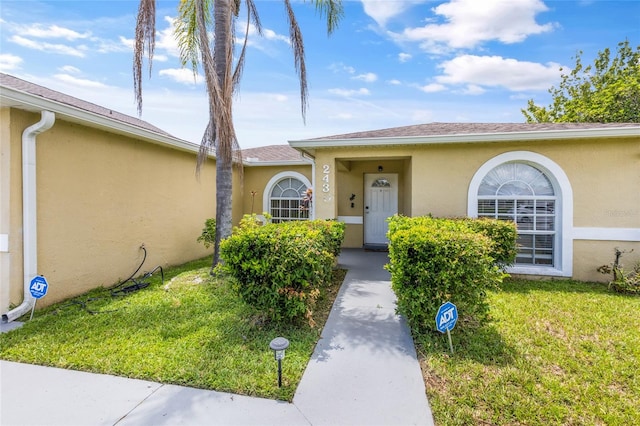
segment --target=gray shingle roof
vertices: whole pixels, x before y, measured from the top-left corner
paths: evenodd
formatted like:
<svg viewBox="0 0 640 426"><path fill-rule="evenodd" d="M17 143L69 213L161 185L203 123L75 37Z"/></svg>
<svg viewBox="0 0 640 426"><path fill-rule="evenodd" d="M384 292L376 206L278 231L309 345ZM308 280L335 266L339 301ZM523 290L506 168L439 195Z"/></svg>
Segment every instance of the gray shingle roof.
<svg viewBox="0 0 640 426"><path fill-rule="evenodd" d="M640 124L634 123L429 123L423 124L358 132L308 139L308 141L335 140L375 138L434 136L444 136L478 134L508 133L525 132L546 131L579 130L630 127L636 127L640 128Z"/></svg>
<svg viewBox="0 0 640 426"><path fill-rule="evenodd" d="M288 145L272 145L246 149L242 150L242 156L244 161L251 162L276 162L299 161L301 160L301 153Z"/></svg>
<svg viewBox="0 0 640 426"><path fill-rule="evenodd" d="M27 93L32 95L41 97L47 100L63 104L115 120L168 137L174 137L174 136L155 126L147 122L92 103L65 94L27 81L4 73L0 73L0 87L4 87Z"/></svg>

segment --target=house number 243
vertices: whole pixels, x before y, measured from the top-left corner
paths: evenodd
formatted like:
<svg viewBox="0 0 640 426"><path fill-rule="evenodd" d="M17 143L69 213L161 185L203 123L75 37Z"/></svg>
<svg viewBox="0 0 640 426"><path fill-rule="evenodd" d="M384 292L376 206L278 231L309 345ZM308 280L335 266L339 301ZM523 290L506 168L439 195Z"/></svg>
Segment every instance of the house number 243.
<svg viewBox="0 0 640 426"><path fill-rule="evenodd" d="M330 192L330 182L329 184L330 178L329 179L330 170L330 166L326 164L322 166L323 177L322 178L322 192L326 193Z"/></svg>

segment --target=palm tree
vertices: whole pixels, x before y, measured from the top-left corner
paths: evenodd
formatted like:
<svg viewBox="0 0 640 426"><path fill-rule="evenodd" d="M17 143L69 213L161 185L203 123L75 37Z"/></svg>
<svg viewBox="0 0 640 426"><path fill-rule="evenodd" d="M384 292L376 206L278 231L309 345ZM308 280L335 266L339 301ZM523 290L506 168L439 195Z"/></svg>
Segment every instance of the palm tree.
<svg viewBox="0 0 640 426"><path fill-rule="evenodd" d="M215 151L216 163L216 228L212 269L219 263L219 242L231 234L232 226L232 183L234 162L241 168L240 148L235 132L232 115L233 95L241 76L246 52L249 23L253 23L259 34L262 34L260 20L253 0L245 0L247 12L247 32L233 69L235 45L234 28L239 15L242 0L180 0L175 33L179 43L182 65L190 67L196 75L200 66L205 79L209 106L209 121L201 141L197 164L197 172L211 151ZM136 26L133 69L134 77L134 88L139 114L142 110L142 71L145 52L148 58L150 74L155 42L155 0L140 0ZM294 64L300 80L301 108L303 121L306 117L307 99L307 88L304 46L302 36L290 0L283 0L288 19L290 39L294 57ZM336 28L343 13L342 0L312 0L316 8L327 21L327 31L330 35ZM210 32L214 40L213 47L210 40Z"/></svg>

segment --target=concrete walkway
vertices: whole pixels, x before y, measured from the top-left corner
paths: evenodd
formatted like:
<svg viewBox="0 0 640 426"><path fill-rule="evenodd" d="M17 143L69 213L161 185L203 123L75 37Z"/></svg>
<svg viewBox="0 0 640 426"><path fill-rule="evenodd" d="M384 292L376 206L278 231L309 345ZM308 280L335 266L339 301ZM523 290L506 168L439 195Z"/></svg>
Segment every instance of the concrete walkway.
<svg viewBox="0 0 640 426"><path fill-rule="evenodd" d="M402 319L395 314L395 297L390 288L389 275L382 267L387 261L387 253L344 250L339 260L340 265L349 270L314 353L291 403L163 384L126 378L0 361L0 425L17 425L301 425L432 425L433 421L414 347L408 328Z"/></svg>

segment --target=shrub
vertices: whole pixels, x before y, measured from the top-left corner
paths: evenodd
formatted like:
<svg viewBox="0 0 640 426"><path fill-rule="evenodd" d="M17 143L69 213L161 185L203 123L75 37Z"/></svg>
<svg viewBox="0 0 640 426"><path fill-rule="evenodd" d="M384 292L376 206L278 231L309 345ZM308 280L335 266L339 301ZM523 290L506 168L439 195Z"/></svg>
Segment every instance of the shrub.
<svg viewBox="0 0 640 426"><path fill-rule="evenodd" d="M517 228L515 223L511 221L483 218L474 219L466 218L461 220L471 229L477 232L480 232L489 237L493 242L491 251L491 255L500 267L505 268L514 264L517 253Z"/></svg>
<svg viewBox="0 0 640 426"><path fill-rule="evenodd" d="M486 301L486 290L498 288L505 275L497 264L493 256L494 242L483 232L475 232L465 220L437 219L426 217L409 218L396 216L389 220L389 252L390 262L387 268L391 272L392 286L398 298L398 311L406 317L412 330L418 334L435 332L435 317L438 309L443 302L450 301L457 305L459 313L464 319L482 321L487 318L488 308Z"/></svg>
<svg viewBox="0 0 640 426"><path fill-rule="evenodd" d="M252 226L238 227L231 236L221 243L221 257L224 262L224 267L235 280L235 287L242 299L264 313L275 321L286 321L304 318L313 326L313 307L324 284L330 282L335 255L340 252L335 247L337 241L342 239L344 234L344 224L325 221L300 221L266 225L259 227Z"/></svg>
<svg viewBox="0 0 640 426"><path fill-rule="evenodd" d="M197 239L198 242L202 242L206 249L214 245L215 239L216 220L214 218L210 218L205 220L205 225L200 236Z"/></svg>
<svg viewBox="0 0 640 426"><path fill-rule="evenodd" d="M623 254L628 252L617 248L614 249L615 255L615 259L612 264L600 266L597 270L604 274L613 274L613 280L609 282L609 288L619 293L634 294L640 294L640 262L636 264L634 268L630 271L625 271L620 260Z"/></svg>

